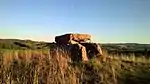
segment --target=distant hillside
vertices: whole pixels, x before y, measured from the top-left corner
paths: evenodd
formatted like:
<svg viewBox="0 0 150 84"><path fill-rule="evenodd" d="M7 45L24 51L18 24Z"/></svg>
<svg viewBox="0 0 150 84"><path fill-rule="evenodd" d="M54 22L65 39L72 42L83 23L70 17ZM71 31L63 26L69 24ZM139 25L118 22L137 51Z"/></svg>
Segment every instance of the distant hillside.
<svg viewBox="0 0 150 84"><path fill-rule="evenodd" d="M117 43L119 44L101 44L102 48L108 51L109 54L127 54L125 55L134 54L136 56L141 56L142 55L146 56L150 56L150 44L145 44L131 43L123 43L125 44L121 43Z"/></svg>
<svg viewBox="0 0 150 84"><path fill-rule="evenodd" d="M0 39L0 49L33 49L46 48L47 47L45 42L38 42L29 40L25 40L13 39Z"/></svg>
<svg viewBox="0 0 150 84"><path fill-rule="evenodd" d="M40 42L28 40L11 39L0 39L0 49L44 49L51 48L54 43ZM128 52L126 53L131 52L137 52L141 53L142 51L142 53L146 51L150 51L150 44L145 44L129 43L122 43L114 44L116 43L112 44L114 43L110 44L101 44L100 42L101 47L106 50L110 52L114 52L112 53L117 52L117 53L120 52Z"/></svg>
<svg viewBox="0 0 150 84"><path fill-rule="evenodd" d="M146 50L144 49L150 50L150 44L145 44L131 43L123 43L125 44L121 43L117 43L119 44L101 44L105 49L110 50L126 50L133 51L137 51Z"/></svg>

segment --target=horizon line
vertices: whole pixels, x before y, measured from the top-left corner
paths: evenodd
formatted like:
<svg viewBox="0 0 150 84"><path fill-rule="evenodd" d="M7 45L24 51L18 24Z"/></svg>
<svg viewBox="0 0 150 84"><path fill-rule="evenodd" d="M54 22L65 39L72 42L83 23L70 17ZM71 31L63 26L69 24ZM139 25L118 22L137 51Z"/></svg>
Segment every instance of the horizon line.
<svg viewBox="0 0 150 84"><path fill-rule="evenodd" d="M132 44L132 43L135 44L150 44L150 43L146 43L138 42L96 42L92 41L92 43L96 43L105 44L129 44L127 43ZM41 40L37 40L28 38L22 39L24 38L3 38L1 37L0 39L5 40L11 39L9 40L13 39L11 40L27 40L41 42L47 42L52 43L56 41Z"/></svg>

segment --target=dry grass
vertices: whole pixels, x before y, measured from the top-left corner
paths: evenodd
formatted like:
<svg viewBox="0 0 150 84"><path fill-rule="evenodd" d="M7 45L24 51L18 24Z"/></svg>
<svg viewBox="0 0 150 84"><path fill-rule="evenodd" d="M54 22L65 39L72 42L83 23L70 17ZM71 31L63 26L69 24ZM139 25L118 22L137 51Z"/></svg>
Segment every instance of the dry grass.
<svg viewBox="0 0 150 84"><path fill-rule="evenodd" d="M9 52L7 51L3 53L1 53L1 66L0 70L2 75L1 74L0 82L6 84L61 84L65 84L73 82L74 79L77 79L72 77L75 77L74 76L71 69L73 69L68 65L69 59L67 55L65 52L61 51L58 48L58 50L51 52L49 51L51 50L24 50L26 51L19 50L15 51L11 50ZM72 79L70 78L74 78Z"/></svg>
<svg viewBox="0 0 150 84"><path fill-rule="evenodd" d="M114 58L112 58L105 61L107 62L100 62L98 59L94 58L90 60L91 61L85 63L83 62L72 62L70 58L70 54L67 52L60 49L55 49L57 50L4 50L0 52L0 84L134 84L132 83L141 84L147 84L149 83L150 75L150 67L149 62L150 61L145 58L140 57L138 58L130 56L129 58L125 58L128 56L120 56L122 57L116 56L110 56ZM121 61L123 60L128 60L126 61Z"/></svg>

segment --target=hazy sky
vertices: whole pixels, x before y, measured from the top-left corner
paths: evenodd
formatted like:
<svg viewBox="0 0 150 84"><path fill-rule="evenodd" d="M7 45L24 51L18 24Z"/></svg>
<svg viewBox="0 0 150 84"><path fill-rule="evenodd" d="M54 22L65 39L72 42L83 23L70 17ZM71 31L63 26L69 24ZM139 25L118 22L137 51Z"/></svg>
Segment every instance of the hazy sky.
<svg viewBox="0 0 150 84"><path fill-rule="evenodd" d="M93 37L93 41L105 43L104 42L108 43L111 42L127 42L146 43L150 43L150 0L0 0L0 38L15 38L28 39L37 40L50 41L54 41L54 36L56 35L60 35L66 33L72 32L79 33L88 33L92 35Z"/></svg>

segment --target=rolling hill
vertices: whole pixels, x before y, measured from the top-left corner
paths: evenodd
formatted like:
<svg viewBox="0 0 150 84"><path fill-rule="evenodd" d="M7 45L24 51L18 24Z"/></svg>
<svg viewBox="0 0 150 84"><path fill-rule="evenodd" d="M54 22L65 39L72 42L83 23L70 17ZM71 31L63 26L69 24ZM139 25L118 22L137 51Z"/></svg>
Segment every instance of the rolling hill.
<svg viewBox="0 0 150 84"><path fill-rule="evenodd" d="M146 51L149 55L150 53L150 44L146 44L130 43L115 43L103 44L99 43L104 50L108 51L108 53L116 54L117 53L138 53L145 54ZM13 39L0 39L0 49L46 49L51 48L54 44L55 46L55 43L41 42L29 40L25 40Z"/></svg>

